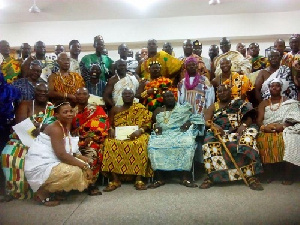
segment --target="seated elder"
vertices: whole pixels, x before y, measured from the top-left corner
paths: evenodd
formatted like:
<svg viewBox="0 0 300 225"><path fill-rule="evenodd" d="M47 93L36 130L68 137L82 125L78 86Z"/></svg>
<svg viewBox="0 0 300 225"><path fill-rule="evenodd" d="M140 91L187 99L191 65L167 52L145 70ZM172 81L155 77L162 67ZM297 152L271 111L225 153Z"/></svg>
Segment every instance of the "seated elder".
<svg viewBox="0 0 300 225"><path fill-rule="evenodd" d="M91 168L93 172L94 177L93 184L90 185L88 190L90 195L97 195L102 193L98 189L98 188L95 184L99 175L101 167L103 155L102 155L104 147L103 143L107 135L108 135L109 123L108 117L103 108L94 104L88 104L89 96L90 96L87 88L79 88L75 94L77 102L77 106L75 108L76 113L72 123L72 133L77 136L79 136L79 149L81 154L89 158L91 163Z"/></svg>
<svg viewBox="0 0 300 225"><path fill-rule="evenodd" d="M21 199L25 199L32 198L33 192L28 183L25 177L24 172L24 160L29 146L25 145L18 136L16 132L14 132L10 135L10 139L7 143L3 150L1 160L2 167L5 175L6 181L6 186L7 200L11 200L12 198ZM34 100L26 101L22 101L18 107L16 112L15 119L16 125L23 121L29 118L32 123L36 126L36 129L32 131L32 135L35 136L38 134L42 125L48 124L52 122L53 110L53 106L48 100L48 88L45 83L41 83L36 85L34 92Z"/></svg>
<svg viewBox="0 0 300 225"><path fill-rule="evenodd" d="M258 124L260 127L260 132L257 139L257 144L266 173L268 184L273 180L274 171L273 173L273 165L276 163L283 162L284 160L289 161L296 162L292 153L291 150L296 147L295 142L292 142L295 137L292 136L293 132L292 125L296 130L300 115L299 112L299 102L292 99L289 100L281 95L283 83L282 83L281 79L275 78L270 83L269 88L271 97L268 99L261 102L258 108ZM283 184L288 185L292 184L292 179L291 174L287 172L290 171L290 164L285 164L284 172L285 174ZM286 153L285 145L288 145L287 154ZM283 132L286 135L283 137Z"/></svg>
<svg viewBox="0 0 300 225"><path fill-rule="evenodd" d="M121 106L116 106L112 108L109 114L110 125L109 134L109 138L106 139L104 143L104 148L102 168L102 172L108 172L112 180L103 191L107 192L112 191L121 186L120 175L132 175L136 176L135 188L138 190L143 190L147 189L146 184L142 181L142 177L152 177L152 172L148 158L147 147L149 136L146 132L150 129L152 113L147 110L141 103L133 103L134 97L133 89L125 88L122 93L122 97L124 104ZM136 126L133 132L126 137L129 139L115 137L116 131L119 127L124 127L127 126Z"/></svg>
<svg viewBox="0 0 300 225"><path fill-rule="evenodd" d="M164 106L156 109L153 114L153 121L155 122L153 126L154 131L150 137L148 144L148 152L152 167L155 172L155 181L147 187L152 188L156 188L165 184L163 177L162 171L182 171L182 179L181 184L187 187L196 187L198 186L191 181L190 174L196 147L196 133L193 128L194 128L193 124L205 124L201 114L192 114L192 106L188 103L180 104L176 102L174 95L171 91L167 91L163 96L163 100Z"/></svg>
<svg viewBox="0 0 300 225"><path fill-rule="evenodd" d="M36 192L36 200L42 203L46 206L57 206L60 202L54 198L50 197L52 193L75 190L84 191L92 181L93 175L88 163L88 158L82 156L78 150L78 139L71 137L69 129L71 125L74 114L69 102L60 102L54 108L54 114L57 119L55 122L45 128L45 129L34 141L25 157L25 174L28 182L33 191Z"/></svg>
<svg viewBox="0 0 300 225"><path fill-rule="evenodd" d="M211 128L207 130L203 147L204 161L204 165L207 172L208 176L200 186L201 189L205 189L209 188L215 183L219 182L234 181L243 179L246 184L253 190L264 190L259 181L253 176L262 172L263 171L258 152L256 149L256 141L255 139L258 132L255 125L253 125L255 115L255 111L252 110L252 104L240 99L231 100L231 90L229 86L224 85L220 85L217 90L218 102L210 106L205 114L206 126Z"/></svg>

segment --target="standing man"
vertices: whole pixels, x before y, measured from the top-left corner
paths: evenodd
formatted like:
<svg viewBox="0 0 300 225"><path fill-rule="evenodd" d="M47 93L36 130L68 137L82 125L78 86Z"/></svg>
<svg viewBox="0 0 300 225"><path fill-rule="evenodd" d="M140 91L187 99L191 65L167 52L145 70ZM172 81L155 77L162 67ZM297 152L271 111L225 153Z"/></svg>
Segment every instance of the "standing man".
<svg viewBox="0 0 300 225"><path fill-rule="evenodd" d="M204 63L206 68L210 68L209 59L206 58L201 56L202 52L202 43L197 40L193 42L193 54L197 55L197 56L201 57L201 59ZM208 74L208 71L207 72Z"/></svg>
<svg viewBox="0 0 300 225"><path fill-rule="evenodd" d="M22 43L21 48L20 46L21 56L21 61L24 62L29 56L30 58L31 52L31 46L27 43Z"/></svg>
<svg viewBox="0 0 300 225"><path fill-rule="evenodd" d="M285 52L284 52L286 48L285 41L282 39L277 39L274 43L274 49L278 51L279 52L280 52L281 59L285 54Z"/></svg>
<svg viewBox="0 0 300 225"><path fill-rule="evenodd" d="M148 52L148 59L143 62L144 63L140 63L136 70L137 74L141 77L149 80L150 78L149 66L150 62L154 61L158 61L161 65L161 75L172 80L174 85L176 85L179 81L180 73L182 62L178 59L170 55L164 51L157 52L158 45L157 47L157 41L154 39L150 39L147 44Z"/></svg>
<svg viewBox="0 0 300 225"><path fill-rule="evenodd" d="M120 55L120 59L125 60L127 63L127 68L128 72L133 73L131 74L135 74L135 71L138 65L138 62L131 57L129 57L129 50L126 44L124 43L118 46L118 54Z"/></svg>
<svg viewBox="0 0 300 225"><path fill-rule="evenodd" d="M9 84L10 84L16 80L18 79L18 78L21 74L21 65L20 61L15 59L15 58L10 56L10 47L9 43L5 40L1 40L0 43L0 53L2 54L3 58L3 60L0 66L0 69L3 74L5 81Z"/></svg>
<svg viewBox="0 0 300 225"><path fill-rule="evenodd" d="M236 51L240 52L243 56L245 59L246 57L246 45L243 43L238 43L236 47Z"/></svg>
<svg viewBox="0 0 300 225"><path fill-rule="evenodd" d="M81 46L78 40L71 40L69 44L70 58L70 67L69 71L77 73L81 75L80 67L79 64L78 57L81 52Z"/></svg>
<svg viewBox="0 0 300 225"><path fill-rule="evenodd" d="M209 47L209 51L208 54L210 58L210 67L207 68L210 68L210 80L214 79L215 77L214 59L219 55L219 47L216 45L212 45Z"/></svg>
<svg viewBox="0 0 300 225"><path fill-rule="evenodd" d="M135 95L137 90L139 86L138 76L127 73L127 63L125 60L121 59L117 61L116 60L117 74L115 75L109 79L105 89L103 99L105 102L107 107L110 108L116 105L123 105L122 98L122 91L126 88L131 88Z"/></svg>
<svg viewBox="0 0 300 225"><path fill-rule="evenodd" d="M291 49L291 52L287 53L282 59L281 65L283 65L288 66L291 70L292 68L292 66L296 58L297 59L299 60L300 56L300 34L295 34L291 36L289 40L289 45Z"/></svg>
<svg viewBox="0 0 300 225"><path fill-rule="evenodd" d="M266 57L260 56L259 53L260 49L258 43L251 43L249 46L249 53L250 57L249 59L252 65L252 72L255 72L259 70L264 69L269 66L269 63Z"/></svg>
<svg viewBox="0 0 300 225"><path fill-rule="evenodd" d="M50 59L46 59L46 47L44 42L40 41L37 41L34 46L35 56L28 57L25 61L22 66L22 77L27 77L29 72L30 67L30 63L34 60L39 60L41 64L42 68L42 72L41 77L45 82L48 82L48 77L51 75L53 67L54 67L54 61Z"/></svg>
<svg viewBox="0 0 300 225"><path fill-rule="evenodd" d="M54 51L54 52L57 57L60 53L65 52L64 46L62 45L56 45Z"/></svg>
<svg viewBox="0 0 300 225"><path fill-rule="evenodd" d="M165 42L163 46L163 49L162 50L166 52L170 55L173 55L173 48L171 43L169 42Z"/></svg>
<svg viewBox="0 0 300 225"><path fill-rule="evenodd" d="M188 57L192 55L193 53L193 44L192 40L188 39L186 39L183 43L183 48L184 56L179 57L180 60L184 60L183 59Z"/></svg>
<svg viewBox="0 0 300 225"><path fill-rule="evenodd" d="M89 82L89 71L92 64L99 64L101 69L101 74L100 79L106 82L113 73L112 68L113 60L106 55L105 56L102 52L105 47L104 41L102 36L98 35L99 36L94 37L94 45L93 45L96 51L94 54L90 54L83 57L81 60L80 64L81 74L85 82Z"/></svg>
<svg viewBox="0 0 300 225"><path fill-rule="evenodd" d="M225 37L223 37L222 39L221 37L220 44L220 49L221 49L223 54L224 54L230 51L231 47L231 43L229 38Z"/></svg>

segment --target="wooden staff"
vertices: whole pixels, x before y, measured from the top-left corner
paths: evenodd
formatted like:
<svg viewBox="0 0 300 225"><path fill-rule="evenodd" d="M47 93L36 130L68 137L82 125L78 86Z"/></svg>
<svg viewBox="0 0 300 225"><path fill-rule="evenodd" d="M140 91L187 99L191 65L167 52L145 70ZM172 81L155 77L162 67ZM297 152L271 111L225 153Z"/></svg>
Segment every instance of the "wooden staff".
<svg viewBox="0 0 300 225"><path fill-rule="evenodd" d="M229 156L235 167L239 173L239 174L242 178L244 182L248 187L249 185L243 173L239 167L238 166L231 153L224 142L223 142L222 138L220 134L220 132L216 127L215 129L214 125L210 119L208 122L207 120L207 124L210 125L211 129L214 133L214 134L219 140L222 144L226 152Z"/></svg>

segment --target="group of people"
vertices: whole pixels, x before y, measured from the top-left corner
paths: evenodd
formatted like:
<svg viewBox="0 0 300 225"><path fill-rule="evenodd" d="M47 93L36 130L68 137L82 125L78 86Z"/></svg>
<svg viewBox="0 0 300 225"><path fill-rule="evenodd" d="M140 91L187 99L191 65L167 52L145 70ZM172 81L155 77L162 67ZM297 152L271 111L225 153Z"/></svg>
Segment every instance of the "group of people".
<svg viewBox="0 0 300 225"><path fill-rule="evenodd" d="M165 42L162 51L158 51L157 41L153 39L147 41L147 48L142 48L134 60L126 44L121 44L118 48L120 59L114 62L105 50L105 44L102 36L95 36L94 41L95 53L86 55L79 62L80 44L77 40L72 40L69 45L70 55L57 45L57 61L45 58L45 44L39 40L34 46L35 55L31 54L29 45L25 42L21 47L22 56L18 59L11 57L8 41L0 40L0 52L3 57L0 80L0 94L1 164L6 180L6 193L8 199L13 198L24 199L33 197L46 206L56 206L65 198L64 193L71 190L86 191L91 195L101 194L96 182L100 174L109 178L108 185L102 190L109 193L120 187L123 181L134 181L134 189L141 190L157 188L165 184L168 175L167 171L179 171L181 185L192 188L198 186L194 181L191 170L200 169L195 167L195 163L204 165L206 176L199 188L207 189L219 182L241 180L253 190L263 190L260 179L270 182L274 179L274 164L283 163L283 184L288 185L293 184L293 171L296 166L300 166L300 150L297 146L300 130L300 35L292 35L289 40L290 49L286 48L284 40L277 39L267 58L259 55L259 44L250 43L247 56L246 47L243 43L238 43L236 51L231 51L230 39L224 37L220 41L220 45L211 45L209 51L210 60L201 57L203 45L197 40L186 39L183 43L184 56L178 58L174 57L171 43ZM148 178L153 178L148 186Z"/></svg>

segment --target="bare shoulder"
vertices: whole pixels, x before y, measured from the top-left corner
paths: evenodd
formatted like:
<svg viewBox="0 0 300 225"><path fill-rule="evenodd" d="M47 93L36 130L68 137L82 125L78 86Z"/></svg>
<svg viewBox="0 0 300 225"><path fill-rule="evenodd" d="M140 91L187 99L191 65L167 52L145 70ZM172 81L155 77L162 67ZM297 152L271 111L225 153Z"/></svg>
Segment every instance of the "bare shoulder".
<svg viewBox="0 0 300 225"><path fill-rule="evenodd" d="M59 138L59 137L63 138L63 133L62 128L56 123L58 122L55 122L49 125L45 128L44 133L50 136L51 137Z"/></svg>
<svg viewBox="0 0 300 225"><path fill-rule="evenodd" d="M119 80L117 76L118 75L116 75L112 76L110 79L109 77L108 84L109 85L113 85Z"/></svg>

